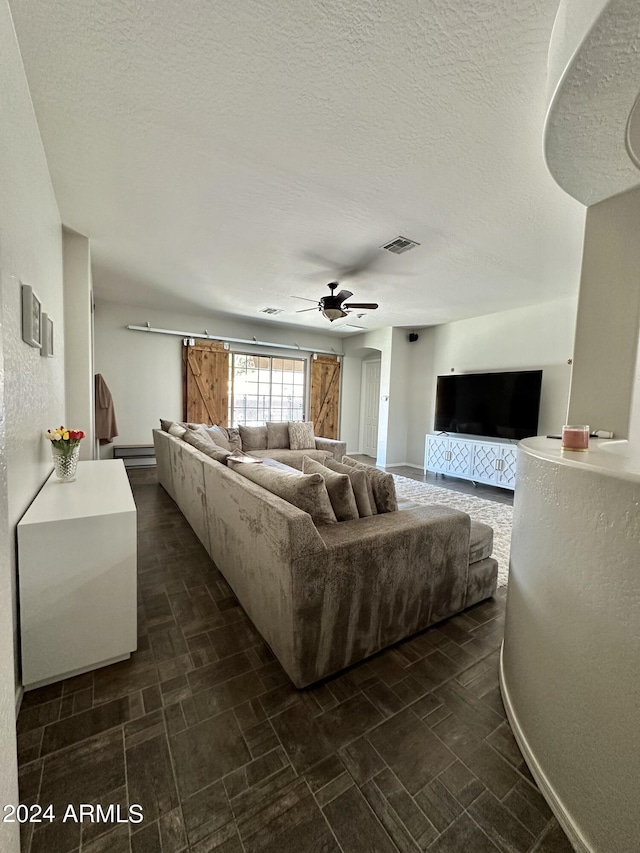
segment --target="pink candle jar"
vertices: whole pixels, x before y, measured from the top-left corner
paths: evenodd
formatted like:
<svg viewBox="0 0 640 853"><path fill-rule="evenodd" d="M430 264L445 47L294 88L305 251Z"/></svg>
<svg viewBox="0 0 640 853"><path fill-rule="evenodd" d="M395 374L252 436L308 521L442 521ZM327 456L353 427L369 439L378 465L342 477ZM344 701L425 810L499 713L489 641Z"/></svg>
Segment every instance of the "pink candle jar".
<svg viewBox="0 0 640 853"><path fill-rule="evenodd" d="M589 425L565 425L562 429L562 437L561 450L584 451L588 450L589 444Z"/></svg>

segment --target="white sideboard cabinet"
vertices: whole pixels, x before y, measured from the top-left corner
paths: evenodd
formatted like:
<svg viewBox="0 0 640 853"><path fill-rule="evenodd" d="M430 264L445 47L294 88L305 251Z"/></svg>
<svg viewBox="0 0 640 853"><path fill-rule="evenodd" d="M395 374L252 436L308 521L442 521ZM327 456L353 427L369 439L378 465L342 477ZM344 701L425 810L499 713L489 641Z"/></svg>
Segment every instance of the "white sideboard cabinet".
<svg viewBox="0 0 640 853"><path fill-rule="evenodd" d="M51 474L18 525L18 561L22 662L22 678L25 689L31 689L129 657L137 645L136 574L136 507L122 460L80 461L75 482L63 483Z"/></svg>
<svg viewBox="0 0 640 853"><path fill-rule="evenodd" d="M427 434L425 444L424 471L444 474L511 489L515 489L517 446L514 442L497 439L465 437L454 435Z"/></svg>

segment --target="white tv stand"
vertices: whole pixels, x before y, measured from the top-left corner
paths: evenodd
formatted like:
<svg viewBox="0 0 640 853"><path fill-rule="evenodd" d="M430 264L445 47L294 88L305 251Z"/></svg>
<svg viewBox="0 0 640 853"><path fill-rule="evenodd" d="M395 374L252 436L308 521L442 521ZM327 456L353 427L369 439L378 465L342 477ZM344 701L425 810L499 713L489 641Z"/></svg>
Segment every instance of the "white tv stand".
<svg viewBox="0 0 640 853"><path fill-rule="evenodd" d="M424 474L428 471L449 475L481 483L498 486L509 489L515 489L516 460L517 456L517 441L446 434L426 434L424 464Z"/></svg>

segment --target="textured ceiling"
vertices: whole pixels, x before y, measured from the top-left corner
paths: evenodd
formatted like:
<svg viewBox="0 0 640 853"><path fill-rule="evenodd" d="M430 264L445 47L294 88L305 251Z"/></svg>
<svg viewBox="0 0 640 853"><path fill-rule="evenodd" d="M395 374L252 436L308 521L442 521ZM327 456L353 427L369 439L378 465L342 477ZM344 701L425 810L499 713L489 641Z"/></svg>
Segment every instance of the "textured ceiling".
<svg viewBox="0 0 640 853"><path fill-rule="evenodd" d="M58 0L54 3L12 0L11 7L63 222L92 240L95 295L123 302L205 314L221 312L258 319L264 306L283 309L283 313L265 321L338 331L316 312L294 313L310 305L292 297L320 298L336 271L373 250L374 270L343 282L359 301L379 301L380 310L350 320L366 328L397 325L418 327L553 299L577 291L585 209L556 186L545 165L542 151L547 51L558 0L322 0L225 3L123 0ZM375 249L401 234L422 244L409 253L395 256Z"/></svg>

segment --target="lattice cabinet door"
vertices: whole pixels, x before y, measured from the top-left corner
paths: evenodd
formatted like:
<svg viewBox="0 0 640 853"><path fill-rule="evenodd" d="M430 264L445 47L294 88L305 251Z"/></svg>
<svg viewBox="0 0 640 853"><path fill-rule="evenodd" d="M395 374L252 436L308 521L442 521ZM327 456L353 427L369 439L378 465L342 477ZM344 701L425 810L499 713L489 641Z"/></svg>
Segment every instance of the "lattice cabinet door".
<svg viewBox="0 0 640 853"><path fill-rule="evenodd" d="M471 471L472 478L484 482L491 482L495 481L497 472L497 463L501 455L501 447L498 445L474 443Z"/></svg>
<svg viewBox="0 0 640 853"><path fill-rule="evenodd" d="M425 469L442 473L448 471L448 454L449 440L447 437L427 436L426 442Z"/></svg>
<svg viewBox="0 0 640 853"><path fill-rule="evenodd" d="M448 453L447 472L454 475L468 476L470 469L472 444L465 441L452 440L449 444Z"/></svg>
<svg viewBox="0 0 640 853"><path fill-rule="evenodd" d="M503 447L496 473L496 483L500 485L508 486L515 489L516 466L517 456L517 447Z"/></svg>

